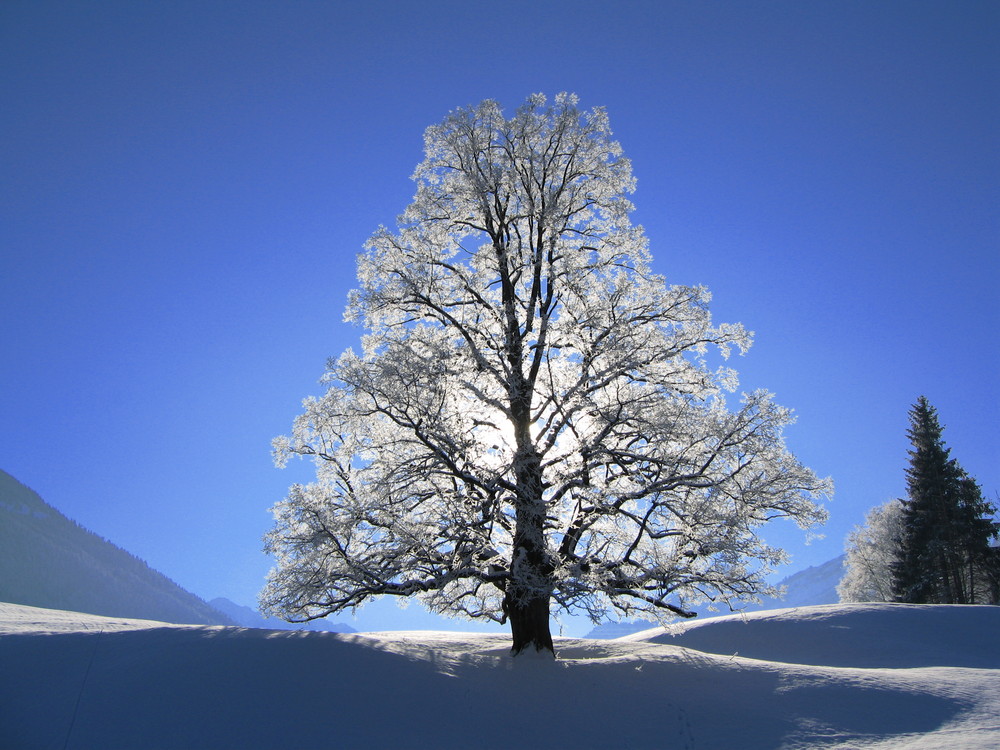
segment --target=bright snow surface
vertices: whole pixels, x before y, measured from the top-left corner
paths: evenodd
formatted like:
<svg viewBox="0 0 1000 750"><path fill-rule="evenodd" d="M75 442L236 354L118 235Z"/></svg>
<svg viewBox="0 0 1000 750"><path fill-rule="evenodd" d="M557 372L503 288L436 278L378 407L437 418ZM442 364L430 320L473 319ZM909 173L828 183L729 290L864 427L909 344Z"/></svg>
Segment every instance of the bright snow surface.
<svg viewBox="0 0 1000 750"><path fill-rule="evenodd" d="M213 748L707 748L1000 748L1000 606L827 605L706 619L611 640L557 639L558 659L510 658L505 635L422 632L347 634L170 625L0 604L0 748Z"/></svg>

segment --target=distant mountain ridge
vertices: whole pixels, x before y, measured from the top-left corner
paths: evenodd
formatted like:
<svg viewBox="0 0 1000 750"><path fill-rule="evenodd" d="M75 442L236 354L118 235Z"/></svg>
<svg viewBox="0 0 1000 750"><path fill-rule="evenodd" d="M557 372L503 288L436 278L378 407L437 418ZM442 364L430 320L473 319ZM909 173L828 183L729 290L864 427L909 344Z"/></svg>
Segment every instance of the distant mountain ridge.
<svg viewBox="0 0 1000 750"><path fill-rule="evenodd" d="M236 625L235 621L150 567L143 561L76 523L45 502L38 494L4 471L0 471L0 601L107 616L144 619L183 624Z"/></svg>
<svg viewBox="0 0 1000 750"><path fill-rule="evenodd" d="M786 588L785 597L768 599L760 605L756 605L747 609L756 610L771 609L785 607L796 607L839 603L839 597L836 591L836 586L843 577L846 555L839 556L817 566L808 567L782 580L778 585Z"/></svg>
<svg viewBox="0 0 1000 750"><path fill-rule="evenodd" d="M345 633L356 631L348 625L323 621L297 625L265 617L255 610L220 597L208 603L184 589L131 554L72 521L8 473L0 470L0 601L24 605L114 617L144 619L183 624L236 625L253 628L322 630ZM844 555L823 564L797 572L779 583L787 589L784 599L770 599L759 605L747 606L747 611L838 602L835 588L843 573ZM605 624L592 629L587 638L616 638L653 626L650 622L637 621ZM717 614L700 608L701 616Z"/></svg>
<svg viewBox="0 0 1000 750"><path fill-rule="evenodd" d="M742 611L748 612L782 608L788 608L839 603L836 587L844 573L845 555L841 555L819 565L808 567L785 578L777 586L785 588L785 595L781 598L766 598L759 604L748 604ZM654 627L655 623L640 620L605 623L597 626L584 637L603 639L613 639ZM695 608L699 615L698 619L719 615L728 614L728 611L711 612L705 604Z"/></svg>
<svg viewBox="0 0 1000 750"><path fill-rule="evenodd" d="M355 629L342 623L336 623L325 620L317 620L304 623L289 623L279 619L266 617L256 610L237 604L226 598L222 597L210 600L209 604L216 609L224 613L240 625L246 627L277 630L307 630L346 633L358 632Z"/></svg>

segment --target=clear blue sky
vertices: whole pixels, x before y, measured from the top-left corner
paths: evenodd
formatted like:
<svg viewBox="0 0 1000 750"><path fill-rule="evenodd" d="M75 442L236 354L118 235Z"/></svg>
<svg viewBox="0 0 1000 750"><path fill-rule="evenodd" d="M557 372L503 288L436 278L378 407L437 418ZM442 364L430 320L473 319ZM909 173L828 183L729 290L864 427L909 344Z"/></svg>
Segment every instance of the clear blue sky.
<svg viewBox="0 0 1000 750"><path fill-rule="evenodd" d="M493 97L513 109L531 92L576 91L584 107L603 105L638 178L635 219L646 227L657 269L673 283L706 284L714 293L714 316L757 331L756 345L735 364L746 388L767 387L800 416L787 441L811 468L837 482L826 538L805 547L800 534L775 533L795 555L789 572L839 555L845 534L873 506L904 492L907 410L922 393L938 408L952 453L993 498L1000 487L1000 299L1000 48L1000 4L993 2L437 2L175 2L5 0L0 15L0 465L76 521L139 556L196 594L252 604L270 564L260 550L271 507L291 482L309 479L308 463L277 471L270 462L270 439L287 431L303 397L317 393L325 359L357 343L361 332L340 320L359 249L380 223L391 224L411 198L424 129L452 109Z"/></svg>

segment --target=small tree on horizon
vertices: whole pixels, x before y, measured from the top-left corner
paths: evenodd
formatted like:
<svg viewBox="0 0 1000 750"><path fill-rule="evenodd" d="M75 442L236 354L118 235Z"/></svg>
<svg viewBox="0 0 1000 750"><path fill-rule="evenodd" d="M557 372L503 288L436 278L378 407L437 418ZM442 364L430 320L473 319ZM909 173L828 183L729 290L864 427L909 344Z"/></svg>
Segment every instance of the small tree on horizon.
<svg viewBox="0 0 1000 750"><path fill-rule="evenodd" d="M455 111L425 132L425 160L415 169L416 195L393 229L379 228L358 260L359 289L351 294L345 317L367 328L361 352L348 351L328 364L325 396L307 399L291 435L274 441L279 465L295 454L315 457L316 482L295 486L273 510L277 524L265 539L265 550L277 559L261 598L262 610L293 620L317 619L385 595L419 597L432 612L510 622L514 655L528 648L551 652L550 608L587 613L595 623L610 613L694 616L689 604L707 599L750 599L772 592L764 577L786 557L755 533L767 521L786 516L805 528L826 519L816 502L831 490L785 448L781 432L793 416L763 392L747 393L734 411L724 397L738 382L732 370L708 368L707 353L747 350L751 336L739 325L711 325L706 288L668 285L651 271L645 236L629 219L634 178L601 108L580 112L575 96L561 93L552 103L535 94L508 120L493 100Z"/></svg>

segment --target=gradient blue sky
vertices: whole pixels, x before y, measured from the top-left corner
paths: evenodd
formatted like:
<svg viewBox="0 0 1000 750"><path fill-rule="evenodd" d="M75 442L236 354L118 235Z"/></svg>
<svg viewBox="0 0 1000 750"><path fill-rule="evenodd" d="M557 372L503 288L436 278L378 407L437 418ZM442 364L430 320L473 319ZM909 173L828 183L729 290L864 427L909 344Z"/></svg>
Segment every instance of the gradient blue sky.
<svg viewBox="0 0 1000 750"><path fill-rule="evenodd" d="M410 2L63 2L5 0L0 15L0 465L76 521L129 550L198 595L252 604L270 565L259 542L288 483L309 479L309 464L273 469L269 441L288 430L303 397L316 393L326 358L356 344L361 332L341 320L358 250L380 223L391 224L409 201L424 130L454 108L494 97L512 110L531 92L574 91L585 107L604 105L638 179L635 220L646 226L657 270L674 283L708 285L716 321L741 322L757 334L755 347L734 362L746 389L766 387L800 415L787 440L808 465L837 482L825 539L805 546L799 533L773 532L794 554L786 573L833 558L869 508L904 492L907 410L922 393L938 408L952 453L993 498L1000 487L999 288L1000 276L1000 4L993 2ZM383 608L360 618L355 627L413 627L424 620Z"/></svg>

